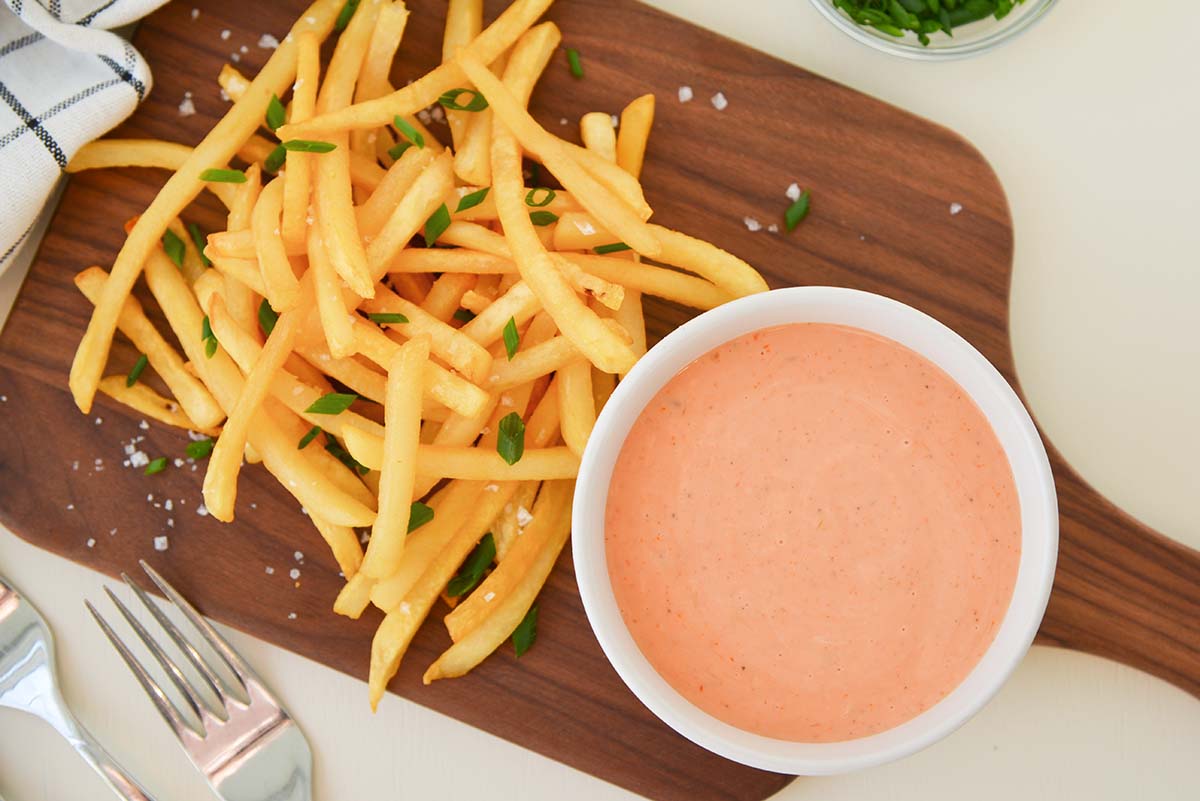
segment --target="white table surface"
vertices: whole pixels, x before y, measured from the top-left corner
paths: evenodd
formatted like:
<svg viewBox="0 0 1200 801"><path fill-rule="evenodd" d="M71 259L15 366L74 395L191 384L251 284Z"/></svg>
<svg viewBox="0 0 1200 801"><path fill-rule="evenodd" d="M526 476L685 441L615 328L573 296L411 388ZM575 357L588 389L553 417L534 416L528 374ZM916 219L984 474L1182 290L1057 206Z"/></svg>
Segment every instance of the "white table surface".
<svg viewBox="0 0 1200 801"><path fill-rule="evenodd" d="M656 5L963 132L991 160L1008 191L1016 228L1012 323L1018 370L1034 411L1050 436L1087 478L1133 514L1193 547L1200 547L1200 474L1193 454L1200 450L1200 338L1195 327L1200 296L1200 160L1196 148L1200 115L1191 2L1163 0L1141 14L1114 0L1062 3L1044 22L1013 44L985 57L953 64L911 64L870 51L831 29L804 0L651 0ZM1093 657L1038 647L994 702L950 739L898 764L846 777L798 780L778 799L1089 799L1196 799L1200 793L1194 762L1200 751L1200 701L1156 679ZM403 700L390 696L375 717L367 711L365 685L297 656L236 633L230 637L296 714L315 748L317 799L422 798L620 799L631 794ZM212 797L82 608L83 597L101 597L101 575L45 553L0 530L0 569L38 604L57 633L66 694L80 716L162 800ZM9 801L103 798L100 786L43 724L0 709L0 793ZM7 314L24 269L0 276L0 310ZM720 87L695 87L701 102Z"/></svg>

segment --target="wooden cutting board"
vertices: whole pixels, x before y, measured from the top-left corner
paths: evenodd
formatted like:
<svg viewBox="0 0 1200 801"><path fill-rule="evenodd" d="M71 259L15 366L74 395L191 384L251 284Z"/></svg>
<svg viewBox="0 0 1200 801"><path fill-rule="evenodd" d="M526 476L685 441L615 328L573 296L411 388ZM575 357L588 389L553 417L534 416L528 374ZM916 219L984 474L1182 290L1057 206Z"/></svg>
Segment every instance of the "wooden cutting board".
<svg viewBox="0 0 1200 801"><path fill-rule="evenodd" d="M643 179L658 221L703 235L757 265L775 286L821 283L881 292L922 309L961 332L1016 385L1007 325L1013 235L1005 195L984 157L954 132L628 0L560 0L550 14L583 57L587 77L573 80L560 55L535 94L532 108L547 127L575 138L574 122L587 110L617 111L636 95L653 90L660 104ZM165 176L138 169L73 177L0 340L0 421L0 519L19 535L74 560L114 575L146 557L211 617L364 679L370 639L379 618L373 611L354 623L328 611L341 582L327 550L291 499L259 468L243 471L237 523L226 527L196 513L203 471L173 468L153 478L123 467L123 443L140 434L149 455L183 456L186 438L157 425L140 431L137 417L101 398L90 417L78 414L64 388L71 357L91 308L72 286L72 274L90 264L110 265L122 241L121 223L145 207ZM587 624L567 553L542 594L539 644L518 662L507 647L466 678L422 687L419 675L449 641L441 625L426 625L391 688L403 696L653 799L763 799L791 779L742 767L702 751L663 726L626 690L603 656ZM1060 565L1040 641L1096 653L1137 666L1200 696L1200 555L1142 526L1092 490L1050 446L1062 514ZM213 81L222 62L238 52L242 69L255 70L269 54L256 46L263 32L282 36L304 5L300 0L246 6L233 0L193 0L200 14L191 19L192 3L171 3L144 22L134 40L155 71L151 97L118 135L163 137L194 144L226 108ZM433 66L440 51L443 2L411 0L412 18L394 81L399 84ZM778 224L793 180L813 191L813 214L793 235L750 231L743 218ZM652 333L659 337L689 316L689 311L648 302ZM201 202L187 216L210 230L224 219L216 204ZM126 372L136 355L123 341L114 350L110 372ZM184 118L177 109L188 91L198 113ZM682 85L693 87L695 100L682 105L676 95ZM721 90L729 107L718 112L709 100ZM170 537L166 552L152 548L158 535Z"/></svg>

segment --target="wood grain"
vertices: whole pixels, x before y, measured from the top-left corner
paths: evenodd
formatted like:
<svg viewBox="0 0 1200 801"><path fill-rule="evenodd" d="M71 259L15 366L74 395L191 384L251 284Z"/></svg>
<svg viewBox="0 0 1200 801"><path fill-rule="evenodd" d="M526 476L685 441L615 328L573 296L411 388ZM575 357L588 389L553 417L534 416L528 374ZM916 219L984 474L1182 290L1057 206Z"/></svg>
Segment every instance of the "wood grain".
<svg viewBox="0 0 1200 801"><path fill-rule="evenodd" d="M928 312L960 332L1016 384L1007 327L1012 231L1006 200L995 175L980 154L959 136L938 126L628 0L561 0L550 13L583 56L586 79L572 79L560 54L534 97L533 110L548 128L576 137L573 127L559 124L591 110L615 111L638 94L653 90L660 102L643 179L658 222L700 233L758 265L774 286L827 283L884 293ZM122 242L121 222L142 210L163 181L163 174L133 169L73 177L0 340L0 418L7 424L0 442L0 519L19 535L69 558L115 575L145 556L210 616L354 676L364 677L375 614L352 623L328 611L340 583L335 563L294 503L262 469L243 470L237 523L226 527L197 514L202 474L186 465L151 478L122 466L124 443L137 436L148 455L183 455L186 438L157 426L141 431L137 417L102 399L90 417L79 416L64 388L71 356L91 309L71 285L73 273L91 264L109 265ZM672 733L634 699L606 662L586 622L567 553L542 594L539 643L518 662L506 648L465 679L420 686L420 672L449 643L441 625L425 626L391 688L406 697L643 795L658 799L762 799L790 779L741 767L705 752ZM1101 497L1050 447L1062 515L1062 544L1055 586L1041 641L1100 654L1140 667L1200 696L1200 555L1142 526ZM267 58L256 44L263 31L281 36L303 5L294 1L256 5L252 23L234 0L205 0L193 22L189 4L170 4L146 21L134 40L154 68L156 86L148 102L119 133L196 142L225 109L213 81L221 63L245 44L239 67L253 71ZM432 66L440 50L441 2L410 0L413 15L394 80L399 84ZM781 223L785 187L794 180L813 191L813 214L793 236L747 231L743 217ZM656 338L691 315L687 310L651 301L647 312ZM201 200L187 217L211 229L223 220L217 205ZM123 340L114 350L110 372L125 372L137 356ZM199 113L182 118L176 108L189 90ZM681 85L693 86L696 100L680 105L675 94ZM718 113L707 98L723 90L731 105ZM155 553L151 541L165 533L171 547Z"/></svg>

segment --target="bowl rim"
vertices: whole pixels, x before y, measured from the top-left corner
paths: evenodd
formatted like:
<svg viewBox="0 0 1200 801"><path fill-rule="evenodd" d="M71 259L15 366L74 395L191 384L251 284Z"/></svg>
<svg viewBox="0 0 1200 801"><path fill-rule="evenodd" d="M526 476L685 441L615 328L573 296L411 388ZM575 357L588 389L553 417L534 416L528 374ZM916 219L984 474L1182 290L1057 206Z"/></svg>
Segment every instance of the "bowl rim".
<svg viewBox="0 0 1200 801"><path fill-rule="evenodd" d="M687 739L733 761L773 772L806 775L827 775L870 767L903 758L947 736L978 712L1003 685L1030 647L1045 611L1055 571L1058 540L1058 513L1054 482L1044 445L1025 407L1004 378L982 354L959 335L930 316L896 300L849 288L812 286L776 290L735 300L686 322L650 350L621 381L598 418L581 463L574 499L572 545L575 572L585 612L605 655L628 687L654 714ZM1014 475L1021 509L1021 555L1013 594L992 644L961 684L935 705L898 726L866 737L833 743L799 743L761 736L737 728L697 708L662 679L642 654L625 625L614 596L606 562L603 519L612 470L628 432L647 403L682 368L710 350L745 333L786 323L823 322L857 327L895 340L934 362L957 381L983 411L1003 447Z"/></svg>
<svg viewBox="0 0 1200 801"><path fill-rule="evenodd" d="M1028 7L1007 23L1000 21L1001 26L992 33L978 40L932 48L912 44L906 39L899 39L881 34L876 34L856 23L829 0L810 0L811 4L830 22L850 38L884 53L916 61L941 61L961 59L991 51L1010 41L1042 19L1058 0L1028 0Z"/></svg>

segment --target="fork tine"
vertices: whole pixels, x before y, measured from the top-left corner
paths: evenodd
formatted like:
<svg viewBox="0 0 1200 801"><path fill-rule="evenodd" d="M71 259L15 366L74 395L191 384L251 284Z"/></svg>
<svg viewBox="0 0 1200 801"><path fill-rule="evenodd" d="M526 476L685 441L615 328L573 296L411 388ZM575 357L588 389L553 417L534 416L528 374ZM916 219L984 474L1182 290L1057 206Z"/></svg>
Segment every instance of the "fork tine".
<svg viewBox="0 0 1200 801"><path fill-rule="evenodd" d="M85 605L101 629L127 665L160 714L181 741L186 730L203 738L203 732L198 732L186 721L181 717L176 708L163 691L102 616L90 602L85 600Z"/></svg>
<svg viewBox="0 0 1200 801"><path fill-rule="evenodd" d="M196 718L201 720L201 728L203 728L201 706L204 702L175 663L109 587L105 586L104 591L134 632L143 643L177 689Z"/></svg>
<svg viewBox="0 0 1200 801"><path fill-rule="evenodd" d="M149 597L145 591L128 574L121 572L121 578L130 587L141 602L146 607L169 637L182 652L199 674L201 678L217 698L221 708L215 708L202 697L202 701L208 710L221 719L225 719L229 716L224 708L232 691L228 686L212 669L204 659L178 628Z"/></svg>
<svg viewBox="0 0 1200 801"><path fill-rule="evenodd" d="M240 688L231 688L236 695L238 689L242 690L240 701L244 704L250 704L247 682L256 675L253 670L207 620L155 570L144 560L139 560L139 564L151 579L169 600L173 602L225 662L227 666L239 680Z"/></svg>

